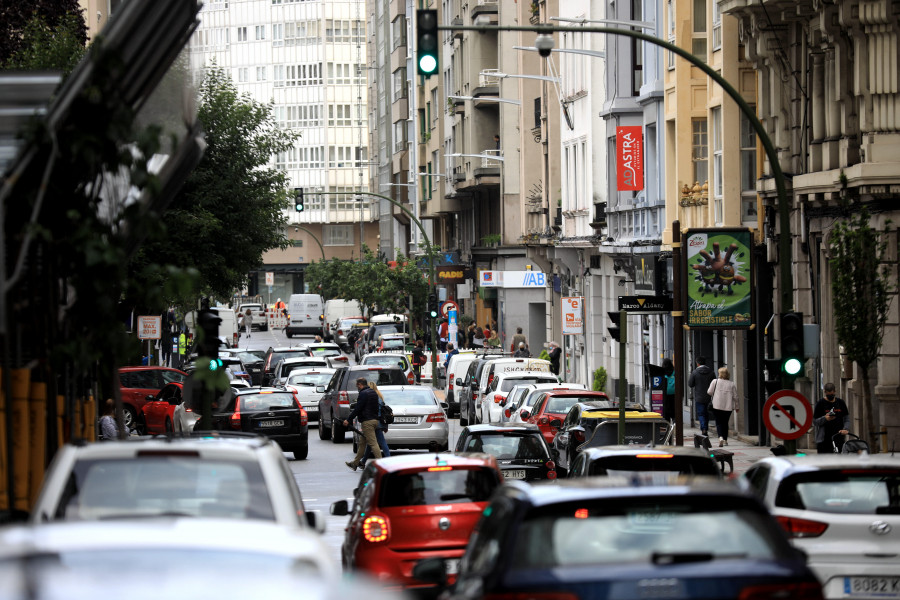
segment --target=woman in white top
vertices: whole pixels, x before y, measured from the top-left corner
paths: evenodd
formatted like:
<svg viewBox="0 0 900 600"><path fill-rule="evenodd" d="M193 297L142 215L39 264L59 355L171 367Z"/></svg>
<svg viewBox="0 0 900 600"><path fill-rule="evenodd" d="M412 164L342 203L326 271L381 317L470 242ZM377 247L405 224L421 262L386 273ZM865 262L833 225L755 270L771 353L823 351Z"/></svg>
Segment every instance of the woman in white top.
<svg viewBox="0 0 900 600"><path fill-rule="evenodd" d="M730 371L725 367L720 367L718 371L719 378L712 381L707 392L712 398L711 404L719 437L719 447L728 446L728 425L732 411L739 411L737 386L730 378Z"/></svg>

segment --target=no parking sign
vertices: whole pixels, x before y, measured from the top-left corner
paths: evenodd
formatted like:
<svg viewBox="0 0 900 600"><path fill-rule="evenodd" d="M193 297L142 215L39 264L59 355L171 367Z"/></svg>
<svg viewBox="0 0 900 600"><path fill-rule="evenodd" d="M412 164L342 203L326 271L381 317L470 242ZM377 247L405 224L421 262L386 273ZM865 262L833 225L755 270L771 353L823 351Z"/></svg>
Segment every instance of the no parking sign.
<svg viewBox="0 0 900 600"><path fill-rule="evenodd" d="M807 398L795 390L780 390L769 397L763 408L763 417L766 427L774 436L784 440L794 440L803 436L809 429L812 422L813 410Z"/></svg>

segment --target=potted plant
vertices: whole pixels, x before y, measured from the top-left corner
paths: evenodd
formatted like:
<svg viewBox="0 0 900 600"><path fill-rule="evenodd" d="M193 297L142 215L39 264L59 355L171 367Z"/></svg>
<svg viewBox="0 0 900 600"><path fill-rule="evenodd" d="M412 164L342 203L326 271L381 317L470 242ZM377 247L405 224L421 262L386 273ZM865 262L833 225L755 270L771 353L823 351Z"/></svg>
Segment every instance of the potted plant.
<svg viewBox="0 0 900 600"><path fill-rule="evenodd" d="M487 234L482 237L482 242L484 246L496 246L501 242L502 236L499 234L491 233L493 234Z"/></svg>

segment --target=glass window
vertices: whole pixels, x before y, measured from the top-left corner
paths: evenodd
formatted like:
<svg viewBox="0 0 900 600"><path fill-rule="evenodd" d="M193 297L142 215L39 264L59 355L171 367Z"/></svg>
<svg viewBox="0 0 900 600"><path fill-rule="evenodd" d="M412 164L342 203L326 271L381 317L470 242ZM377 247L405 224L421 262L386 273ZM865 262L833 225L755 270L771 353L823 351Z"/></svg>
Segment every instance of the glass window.
<svg viewBox="0 0 900 600"><path fill-rule="evenodd" d="M704 182L708 181L708 141L707 120L704 118L696 118L692 120L692 154L694 181L699 182L701 186Z"/></svg>
<svg viewBox="0 0 900 600"><path fill-rule="evenodd" d="M504 378L500 386L500 392L507 392L517 385L530 384L557 383L557 379L554 377L534 377L532 378L515 378L517 379Z"/></svg>
<svg viewBox="0 0 900 600"><path fill-rule="evenodd" d="M722 15L718 1L712 3L713 16L712 45L713 50L721 49L722 44Z"/></svg>
<svg viewBox="0 0 900 600"><path fill-rule="evenodd" d="M435 396L431 391L425 390L417 390L406 388L403 390L382 390L385 403L390 406L409 406L432 407L438 411L438 405Z"/></svg>
<svg viewBox="0 0 900 600"><path fill-rule="evenodd" d="M350 246L354 245L353 225L324 225L324 234L323 245L330 246Z"/></svg>
<svg viewBox="0 0 900 600"><path fill-rule="evenodd" d="M289 393L272 393L268 394L246 394L239 396L240 408L243 411L259 411L268 410L276 408L291 408L296 407L293 395Z"/></svg>
<svg viewBox="0 0 900 600"><path fill-rule="evenodd" d="M540 434L529 434L521 435L505 433L488 433L474 435L466 442L465 452L482 452L490 454L499 459L549 459L548 451L541 438Z"/></svg>
<svg viewBox="0 0 900 600"><path fill-rule="evenodd" d="M287 385L314 387L327 384L333 374L329 372L325 372L307 371L309 370L297 373L292 373L287 381Z"/></svg>
<svg viewBox="0 0 900 600"><path fill-rule="evenodd" d="M712 131L713 155L713 183L712 190L714 209L714 217L716 225L723 223L723 181L724 177L723 170L723 142L722 119L722 111L721 107L715 107L711 109Z"/></svg>
<svg viewBox="0 0 900 600"><path fill-rule="evenodd" d="M741 112L740 154L741 200L741 217L743 222L755 222L757 218L757 195L756 191L757 169L757 140L755 131L750 121L745 114Z"/></svg>
<svg viewBox="0 0 900 600"><path fill-rule="evenodd" d="M488 469L454 469L449 470L386 474L382 479L380 487L380 506L385 507L471 502L486 502L498 484L497 475Z"/></svg>
<svg viewBox="0 0 900 600"><path fill-rule="evenodd" d="M775 504L780 507L791 508L829 513L873 515L877 514L894 515L900 514L900 468L873 468L867 469L818 470L792 476L783 481L778 489Z"/></svg>

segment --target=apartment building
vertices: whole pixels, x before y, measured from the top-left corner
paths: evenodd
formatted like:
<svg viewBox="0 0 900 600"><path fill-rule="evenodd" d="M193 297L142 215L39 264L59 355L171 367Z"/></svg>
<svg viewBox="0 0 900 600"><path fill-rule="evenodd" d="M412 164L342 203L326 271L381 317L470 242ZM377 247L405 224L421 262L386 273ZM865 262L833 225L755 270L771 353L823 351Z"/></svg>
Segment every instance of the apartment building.
<svg viewBox="0 0 900 600"><path fill-rule="evenodd" d="M304 291L303 267L320 258L359 258L362 245L378 249L379 238L377 205L369 194L366 68L366 9L364 0L218 0L204 4L200 25L190 44L191 69L197 74L214 64L230 73L239 92L263 103L271 103L279 126L297 131L302 135L293 149L272 158L276 167L287 172L292 187L304 189L305 210L301 213L290 210L286 234L292 245L289 249L266 252L263 266L250 276L250 292L277 298ZM271 293L265 283L265 273L274 273Z"/></svg>
<svg viewBox="0 0 900 600"><path fill-rule="evenodd" d="M79 0L79 5L82 10L87 29L88 41L93 40L97 33L103 29L109 19L124 0Z"/></svg>

